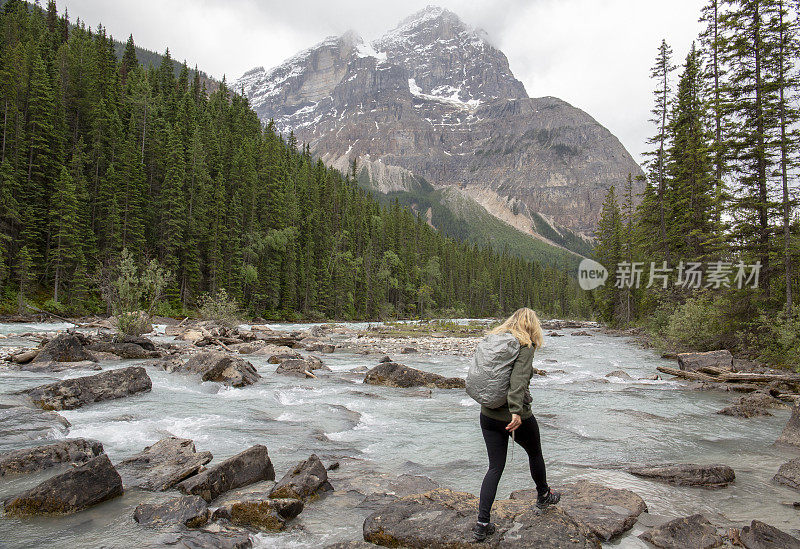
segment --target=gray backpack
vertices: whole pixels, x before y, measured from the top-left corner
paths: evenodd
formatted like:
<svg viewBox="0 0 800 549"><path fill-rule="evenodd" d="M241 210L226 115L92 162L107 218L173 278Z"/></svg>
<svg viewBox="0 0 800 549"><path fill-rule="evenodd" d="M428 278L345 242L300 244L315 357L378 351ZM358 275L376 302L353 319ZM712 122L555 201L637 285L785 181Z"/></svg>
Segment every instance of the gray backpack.
<svg viewBox="0 0 800 549"><path fill-rule="evenodd" d="M518 340L511 333L491 334L478 344L466 380L466 393L480 404L489 408L498 408L507 403L507 397L513 365L519 353L520 347Z"/></svg>

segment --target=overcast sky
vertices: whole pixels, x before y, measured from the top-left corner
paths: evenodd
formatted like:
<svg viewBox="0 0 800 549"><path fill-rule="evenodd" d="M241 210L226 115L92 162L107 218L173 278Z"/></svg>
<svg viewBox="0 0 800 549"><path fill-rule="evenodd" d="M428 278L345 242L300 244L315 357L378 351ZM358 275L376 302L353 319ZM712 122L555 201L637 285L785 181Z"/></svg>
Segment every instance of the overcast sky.
<svg viewBox="0 0 800 549"><path fill-rule="evenodd" d="M700 29L698 21L702 0L442 0L436 3L457 13L467 24L487 30L490 40L507 55L512 72L523 82L530 97L557 96L586 111L615 134L638 161L647 147L645 141L653 131L648 121L652 101L650 71L660 40L665 37L674 49L676 64L681 62ZM67 7L72 21L79 17L94 28L100 21L115 38L123 40L132 32L137 45L162 52L168 45L174 58L187 61L215 77L227 76L229 83L251 67L262 65L268 68L330 35L354 29L368 41L380 36L406 16L426 6L431 0L407 0L403 2L379 2L375 0L113 0L56 0L60 11Z"/></svg>

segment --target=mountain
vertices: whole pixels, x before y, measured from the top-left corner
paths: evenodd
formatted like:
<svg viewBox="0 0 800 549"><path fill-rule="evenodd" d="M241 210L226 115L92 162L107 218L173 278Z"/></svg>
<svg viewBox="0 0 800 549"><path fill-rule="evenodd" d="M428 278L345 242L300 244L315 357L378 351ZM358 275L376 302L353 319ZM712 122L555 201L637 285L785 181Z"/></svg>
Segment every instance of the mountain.
<svg viewBox="0 0 800 549"><path fill-rule="evenodd" d="M615 136L584 112L555 97L529 98L523 84L512 75L506 56L492 45L483 31L470 28L449 10L431 6L402 21L396 28L369 44L352 30L339 37L331 37L269 70L259 67L246 72L233 86L242 91L263 121L273 120L277 130L287 135L291 131L327 164L346 171L356 161L359 180L380 193L420 193L420 178L438 189L446 188L479 205L494 216L529 236L582 252L587 249L586 238L594 234L603 197L610 185L623 183L628 174L640 175L641 169Z"/></svg>

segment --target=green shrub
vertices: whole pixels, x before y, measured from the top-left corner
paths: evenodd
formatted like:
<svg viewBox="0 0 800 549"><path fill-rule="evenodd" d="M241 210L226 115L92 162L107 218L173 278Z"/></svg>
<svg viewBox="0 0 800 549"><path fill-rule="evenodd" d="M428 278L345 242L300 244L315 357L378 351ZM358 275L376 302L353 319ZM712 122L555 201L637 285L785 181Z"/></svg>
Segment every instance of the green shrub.
<svg viewBox="0 0 800 549"><path fill-rule="evenodd" d="M664 329L664 335L667 342L671 345L681 350L709 351L728 347L727 342L730 338L730 333L726 324L726 313L724 303L719 299L713 299L709 294L701 293L688 299L682 304L676 307L674 312L669 316ZM662 311L660 321L663 322L666 311Z"/></svg>
<svg viewBox="0 0 800 549"><path fill-rule="evenodd" d="M235 299L229 296L225 289L220 289L213 294L204 294L199 301L199 314L204 319L212 320L221 325L229 327L237 326L240 322L240 316L239 307Z"/></svg>
<svg viewBox="0 0 800 549"><path fill-rule="evenodd" d="M168 279L168 274L155 259L151 261L141 269L130 252L124 249L116 266L110 276L110 281L104 284L104 295L116 318L116 327L119 332L128 335L139 335L152 331L151 320L153 312L160 302Z"/></svg>
<svg viewBox="0 0 800 549"><path fill-rule="evenodd" d="M800 309L795 308L791 316L784 311L771 315L762 313L749 329L740 334L742 344L751 354L766 363L785 366L800 371Z"/></svg>

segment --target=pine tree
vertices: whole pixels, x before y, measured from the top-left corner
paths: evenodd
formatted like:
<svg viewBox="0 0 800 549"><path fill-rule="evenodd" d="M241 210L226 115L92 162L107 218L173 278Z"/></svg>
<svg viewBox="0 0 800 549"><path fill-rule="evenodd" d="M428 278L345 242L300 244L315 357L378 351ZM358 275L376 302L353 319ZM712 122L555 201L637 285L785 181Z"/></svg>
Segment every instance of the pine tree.
<svg viewBox="0 0 800 549"><path fill-rule="evenodd" d="M126 83L128 74L133 69L138 66L138 59L136 53L133 36L131 33L126 43L124 52L121 61L119 71L122 86L124 87Z"/></svg>
<svg viewBox="0 0 800 549"><path fill-rule="evenodd" d="M622 217L614 186L609 189L603 204L598 224L597 243L594 253L595 259L608 270L608 278L605 284L597 291L601 317L605 320L614 323L619 322L622 306L622 294L616 286L617 267L624 259L624 229Z"/></svg>
<svg viewBox="0 0 800 549"><path fill-rule="evenodd" d="M77 270L83 265L80 238L80 221L78 213L78 199L74 182L66 167L62 167L52 200L50 218L53 247L51 255L54 273L53 292L53 300L58 303L60 286Z"/></svg>

